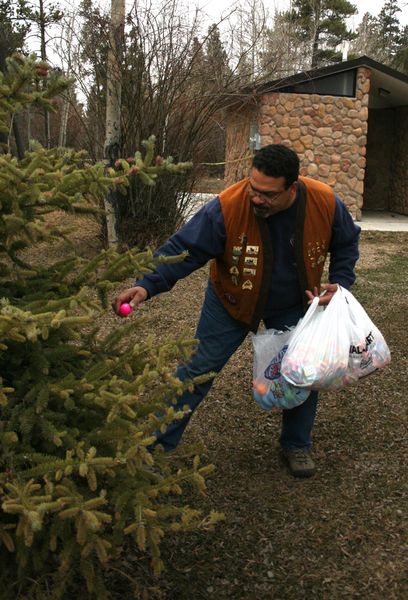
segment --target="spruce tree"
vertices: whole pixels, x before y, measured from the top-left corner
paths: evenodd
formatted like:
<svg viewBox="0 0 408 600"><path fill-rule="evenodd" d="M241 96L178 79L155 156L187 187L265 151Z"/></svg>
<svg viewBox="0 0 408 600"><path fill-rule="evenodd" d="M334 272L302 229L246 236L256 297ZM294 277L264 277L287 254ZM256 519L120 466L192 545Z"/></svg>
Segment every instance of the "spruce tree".
<svg viewBox="0 0 408 600"><path fill-rule="evenodd" d="M390 64L396 55L398 50L400 49L400 45L402 34L398 16L401 11L396 0L386 0L377 18L378 24L379 44L383 57L383 61Z"/></svg>
<svg viewBox="0 0 408 600"><path fill-rule="evenodd" d="M6 57L13 52L21 50L24 44L25 39L30 27L27 21L27 14L26 3L22 0L12 3L7 0L0 0L0 61L1 69L4 70Z"/></svg>
<svg viewBox="0 0 408 600"><path fill-rule="evenodd" d="M398 17L401 11L396 0L386 0L380 12L376 17L368 13L365 14L357 30L357 37L352 43L350 49L353 57L365 54L376 60L392 67L404 73L408 73L408 26L401 27Z"/></svg>
<svg viewBox="0 0 408 600"><path fill-rule="evenodd" d="M228 56L221 39L219 27L215 24L212 24L208 29L205 45L205 60L207 67L207 78L209 87L209 91L216 90L223 90L227 82L231 78L232 74L228 61Z"/></svg>
<svg viewBox="0 0 408 600"><path fill-rule="evenodd" d="M393 57L391 65L398 70L408 75L408 24L403 29L400 36L400 43L398 48L396 49L395 56Z"/></svg>
<svg viewBox="0 0 408 600"><path fill-rule="evenodd" d="M7 0L0 0L0 71L6 71L6 58L14 52L21 51L24 45L26 36L30 30L30 26L28 22L28 10L25 0L20 0L12 3ZM22 158L24 151L22 137L17 115L13 119L12 126L17 153ZM0 147L7 143L7 133L0 131Z"/></svg>
<svg viewBox="0 0 408 600"><path fill-rule="evenodd" d="M346 19L357 12L356 6L347 0L293 0L291 10L286 13L286 18L297 30L299 38L302 42L307 41L311 44L311 66L315 67L341 60L341 53L336 48L344 41L351 41L356 36L347 28Z"/></svg>
<svg viewBox="0 0 408 600"><path fill-rule="evenodd" d="M91 164L82 152L37 147L20 161L7 154L0 156L0 273L2 294L0 308L0 585L3 600L26 597L34 580L39 586L47 575L55 598L66 598L67 581L77 580L76 573L86 580L89 597L107 598L103 574L111 561L119 557L126 539L132 539L135 555L150 555L153 571L159 574L163 566L159 547L165 533L211 527L220 517L215 513L206 516L184 504L181 497L186 484L205 490L205 477L212 469L211 465L202 466L194 450L184 452L185 459L150 449L158 430L163 430L169 422L184 415L168 403L195 381L181 382L173 376L173 362L187 359L195 342L181 336L158 345L152 336L145 339L137 333L140 321L132 319L106 334L97 327L106 309L109 293L118 281L150 270L161 260L179 260L184 257L154 258L150 251L130 250L121 255L110 249L88 260L75 254L48 266L32 258L39 243L49 243L65 234L60 228L49 227L49 215L57 210L77 214L98 213L102 196L114 186L125 191L133 177L141 184L151 184L163 174L188 168L165 160L153 161L154 140L147 141L145 157L138 154L130 161L122 161L106 175L103 164ZM58 77L48 80L47 87L37 86L38 78L46 79L50 68L44 63L16 56L9 60L7 74L0 73L0 130L8 131L12 114L34 102L51 108L52 98L69 84Z"/></svg>

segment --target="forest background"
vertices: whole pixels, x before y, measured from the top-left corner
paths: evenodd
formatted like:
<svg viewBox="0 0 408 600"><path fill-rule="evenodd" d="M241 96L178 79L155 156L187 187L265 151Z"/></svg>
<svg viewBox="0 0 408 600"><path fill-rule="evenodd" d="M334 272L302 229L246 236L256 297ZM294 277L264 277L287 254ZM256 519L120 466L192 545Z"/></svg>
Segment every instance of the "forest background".
<svg viewBox="0 0 408 600"><path fill-rule="evenodd" d="M59 96L53 115L30 109L14 119L11 145L21 157L35 139L45 147L64 146L87 150L93 161L106 156L106 101L108 52L112 49L111 18L122 4L125 10L123 40L118 62L122 82L119 156L131 156L151 134L157 135L157 153L182 161L191 160L195 164L188 182L177 182L179 189L205 174L222 178L225 144L225 101L244 89L250 90L260 83L365 54L365 55L408 74L408 9L405 0L387 0L382 4L370 3L370 12L361 13L365 2L353 4L345 0L293 0L290 4L243 0L226 7L208 2L197 8L180 0L102 3L91 0L76 2L41 0L0 0L0 69L4 69L6 57L14 51L33 52L50 63L53 71L74 79L74 85ZM175 227L186 205L177 197L177 216L169 227ZM163 227L163 236L169 235L169 228Z"/></svg>

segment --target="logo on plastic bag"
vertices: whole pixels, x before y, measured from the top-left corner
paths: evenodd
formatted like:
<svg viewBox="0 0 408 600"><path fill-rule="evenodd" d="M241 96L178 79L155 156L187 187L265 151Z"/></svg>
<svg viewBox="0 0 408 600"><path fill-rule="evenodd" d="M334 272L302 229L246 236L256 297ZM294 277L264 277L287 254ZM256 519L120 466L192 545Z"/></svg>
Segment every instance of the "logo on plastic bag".
<svg viewBox="0 0 408 600"><path fill-rule="evenodd" d="M281 350L271 361L268 366L265 370L264 374L265 378L273 381L279 378L281 374L280 370L281 368L281 363L284 356L289 345L285 345Z"/></svg>
<svg viewBox="0 0 408 600"><path fill-rule="evenodd" d="M363 370L367 369L372 366L373 360L372 353L371 351L375 343L374 333L371 331L365 338L364 343L357 345L350 345L350 355L349 366Z"/></svg>
<svg viewBox="0 0 408 600"><path fill-rule="evenodd" d="M374 336L372 331L370 331L370 332L365 338L365 345L359 344L361 345L350 345L350 354L361 354L363 355L369 351L369 347L373 344L374 340Z"/></svg>

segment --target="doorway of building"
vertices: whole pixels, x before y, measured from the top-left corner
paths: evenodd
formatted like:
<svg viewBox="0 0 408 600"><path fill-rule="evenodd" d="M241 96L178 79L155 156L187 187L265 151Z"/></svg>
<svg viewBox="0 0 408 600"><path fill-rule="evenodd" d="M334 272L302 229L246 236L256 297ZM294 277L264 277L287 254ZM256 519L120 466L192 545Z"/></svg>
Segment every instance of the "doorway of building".
<svg viewBox="0 0 408 600"><path fill-rule="evenodd" d="M363 210L378 211L386 211L390 210L390 200L389 195L391 179L392 163L392 154L395 141L395 108L382 108L380 109L369 109L368 118L368 128L366 152L366 163L364 187Z"/></svg>

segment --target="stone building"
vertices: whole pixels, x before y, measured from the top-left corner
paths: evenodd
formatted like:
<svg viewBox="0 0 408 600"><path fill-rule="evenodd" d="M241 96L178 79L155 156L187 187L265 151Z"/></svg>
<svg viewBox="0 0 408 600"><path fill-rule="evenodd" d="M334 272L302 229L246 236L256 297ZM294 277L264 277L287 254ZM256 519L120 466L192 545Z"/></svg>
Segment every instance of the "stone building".
<svg viewBox="0 0 408 600"><path fill-rule="evenodd" d="M301 174L324 181L333 186L356 220L361 220L363 209L382 210L408 215L408 76L364 56L359 58L262 84L239 95L227 109L226 182L232 183L246 176L254 149L270 143L282 143L292 148L298 153L301 163Z"/></svg>

